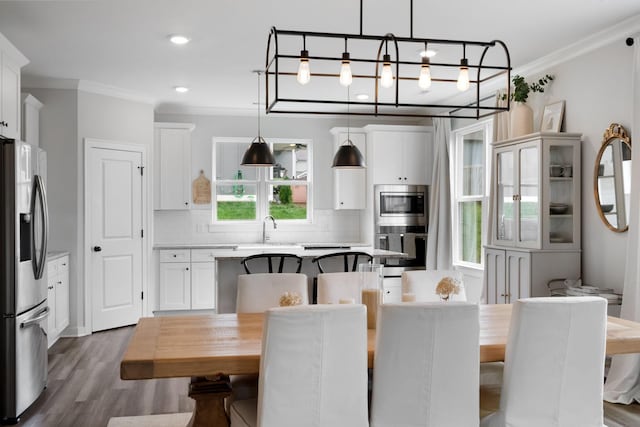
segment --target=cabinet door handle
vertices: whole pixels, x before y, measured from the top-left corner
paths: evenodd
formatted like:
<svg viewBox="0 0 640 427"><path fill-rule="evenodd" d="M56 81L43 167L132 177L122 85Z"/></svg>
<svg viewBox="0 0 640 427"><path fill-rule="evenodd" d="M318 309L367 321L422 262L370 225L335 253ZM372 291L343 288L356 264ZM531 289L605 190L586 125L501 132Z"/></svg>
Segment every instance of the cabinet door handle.
<svg viewBox="0 0 640 427"><path fill-rule="evenodd" d="M402 180L402 177L398 177L398 180Z"/></svg>
<svg viewBox="0 0 640 427"><path fill-rule="evenodd" d="M57 284L61 285L63 282L62 281L58 281Z"/></svg>
<svg viewBox="0 0 640 427"><path fill-rule="evenodd" d="M187 202L184 203L186 207L187 206L190 204Z"/></svg>
<svg viewBox="0 0 640 427"><path fill-rule="evenodd" d="M94 252L101 252L102 250L103 249L99 246L94 246L93 249Z"/></svg>
<svg viewBox="0 0 640 427"><path fill-rule="evenodd" d="M176 258L177 258L177 254L173 254L173 257Z"/></svg>
<svg viewBox="0 0 640 427"><path fill-rule="evenodd" d="M186 271L189 271L189 268L187 266Z"/></svg>
<svg viewBox="0 0 640 427"><path fill-rule="evenodd" d="M405 182L407 179L407 177L404 177Z"/></svg>

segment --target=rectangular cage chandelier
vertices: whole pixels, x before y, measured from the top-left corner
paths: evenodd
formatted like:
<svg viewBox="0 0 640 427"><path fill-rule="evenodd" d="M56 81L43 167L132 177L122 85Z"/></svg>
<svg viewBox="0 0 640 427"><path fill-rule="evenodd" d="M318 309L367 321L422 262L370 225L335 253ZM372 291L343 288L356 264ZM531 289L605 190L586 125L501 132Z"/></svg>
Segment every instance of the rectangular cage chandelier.
<svg viewBox="0 0 640 427"><path fill-rule="evenodd" d="M499 39L486 42L413 37L413 0L410 1L410 37L400 37L390 33L381 36L362 33L363 0L360 0L360 29L359 34L334 33L271 29L268 37L265 68L266 113L420 117L449 117L478 119L509 110L511 69L508 47ZM505 90L507 102L504 106L496 106L492 96L481 98L483 87L489 86ZM357 94L355 101L349 96L355 86L366 89L371 95ZM371 53L365 56L353 56L349 50L350 45ZM472 96L453 96L465 92ZM416 59L407 58L407 50ZM454 102L450 99L463 99L465 102ZM443 59L435 60L433 52ZM312 45L316 46L319 53L315 53ZM342 48L343 42L344 52L335 51ZM331 53L322 54L323 50Z"/></svg>

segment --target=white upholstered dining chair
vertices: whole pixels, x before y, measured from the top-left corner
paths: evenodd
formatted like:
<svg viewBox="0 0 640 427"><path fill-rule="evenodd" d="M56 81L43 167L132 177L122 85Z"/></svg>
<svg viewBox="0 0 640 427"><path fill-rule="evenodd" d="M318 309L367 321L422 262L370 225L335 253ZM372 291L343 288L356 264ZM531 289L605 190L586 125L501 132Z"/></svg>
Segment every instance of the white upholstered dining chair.
<svg viewBox="0 0 640 427"><path fill-rule="evenodd" d="M249 274L239 275L237 281L236 313L260 313L270 308L279 306L281 296L286 292L295 292L301 297L303 306L309 303L308 292L308 282L306 274L296 273L262 273L260 274Z"/></svg>
<svg viewBox="0 0 640 427"><path fill-rule="evenodd" d="M435 303L385 304L380 307L376 340L371 411L371 427L423 426L446 427L477 426L479 422L479 388L478 381L479 359L479 307L475 304L461 302Z"/></svg>
<svg viewBox="0 0 640 427"><path fill-rule="evenodd" d="M296 292L301 298L303 305L308 304L308 283L306 274L294 273L260 273L256 274L246 274L238 276L237 285L236 313L261 313L271 308L279 306L281 296L286 292ZM255 398L258 393L258 375L232 375L230 379L232 394L226 399L225 406L228 412L232 401Z"/></svg>
<svg viewBox="0 0 640 427"><path fill-rule="evenodd" d="M508 426L529 427L549 426L570 427L603 427L603 388L607 317L607 300L597 297L550 297L522 299L514 303L506 346L504 376L498 411L482 418L481 427L504 427ZM481 389L483 395L493 391Z"/></svg>
<svg viewBox="0 0 640 427"><path fill-rule="evenodd" d="M230 415L231 427L368 427L367 396L367 331L365 306L348 304L350 305L314 305L271 309L266 312L260 366L259 394L257 399L235 401L231 406Z"/></svg>
<svg viewBox="0 0 640 427"><path fill-rule="evenodd" d="M420 302L433 302L440 301L440 297L434 292L440 280L446 277L451 277L458 280L461 286L459 294L451 296L451 301L467 301L467 296L463 281L463 275L459 271L451 270L416 270L412 271L406 271L402 273L401 278L402 294L415 294L415 301Z"/></svg>
<svg viewBox="0 0 640 427"><path fill-rule="evenodd" d="M334 273L320 273L317 277L317 300L318 304L338 304L343 300L351 300L355 303L361 303L361 290L366 283L375 283L379 280L376 272L336 272Z"/></svg>

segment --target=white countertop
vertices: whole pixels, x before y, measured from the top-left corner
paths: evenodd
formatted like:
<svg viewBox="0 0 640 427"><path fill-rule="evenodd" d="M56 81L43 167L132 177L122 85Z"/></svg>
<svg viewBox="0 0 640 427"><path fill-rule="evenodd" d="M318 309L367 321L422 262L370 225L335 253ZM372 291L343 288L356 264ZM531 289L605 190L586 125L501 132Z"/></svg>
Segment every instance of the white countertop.
<svg viewBox="0 0 640 427"><path fill-rule="evenodd" d="M154 249L162 250L181 249L210 249L215 251L215 258L243 258L253 255L263 253L289 253L297 255L304 258L312 258L323 255L338 252L365 252L370 254L375 257L396 258L404 258L409 256L405 253L375 249L371 246L364 245L361 243L356 244L344 243L265 243L218 244L167 243L155 244ZM305 246L311 248L305 250Z"/></svg>
<svg viewBox="0 0 640 427"><path fill-rule="evenodd" d="M69 252L63 251L50 251L52 252L47 252L47 261L51 261L59 258L63 256L68 256L69 254Z"/></svg>

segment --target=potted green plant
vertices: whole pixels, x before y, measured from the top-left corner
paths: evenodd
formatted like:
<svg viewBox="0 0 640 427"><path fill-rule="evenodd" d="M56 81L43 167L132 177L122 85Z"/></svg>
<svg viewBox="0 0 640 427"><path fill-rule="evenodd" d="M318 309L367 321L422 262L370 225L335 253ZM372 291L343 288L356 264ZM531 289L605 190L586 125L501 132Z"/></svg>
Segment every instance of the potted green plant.
<svg viewBox="0 0 640 427"><path fill-rule="evenodd" d="M523 135L528 134L533 132L533 111L526 103L530 92L544 92L545 86L555 79L548 74L532 83L527 83L524 77L515 74L512 79L513 86L513 90L510 97L514 104L511 108L510 122L511 128L511 137L517 137ZM502 99L506 98L505 94Z"/></svg>

